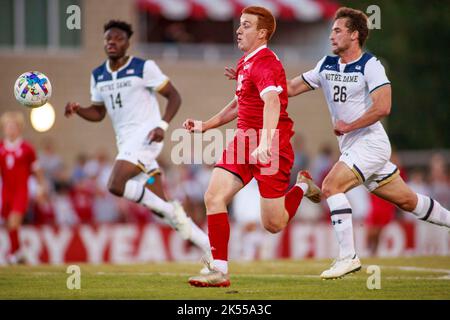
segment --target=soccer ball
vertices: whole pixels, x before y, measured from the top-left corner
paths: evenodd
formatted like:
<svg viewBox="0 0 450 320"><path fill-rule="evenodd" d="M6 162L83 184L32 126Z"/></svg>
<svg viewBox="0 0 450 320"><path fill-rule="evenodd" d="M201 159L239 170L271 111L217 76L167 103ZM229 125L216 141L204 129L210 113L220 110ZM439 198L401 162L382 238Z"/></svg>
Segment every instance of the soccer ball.
<svg viewBox="0 0 450 320"><path fill-rule="evenodd" d="M52 92L51 84L47 76L40 72L36 71L32 71L30 72L26 72L19 76L15 83L14 88L14 92L16 100L21 104L27 107L34 108L39 107L43 105L48 101L51 96Z"/></svg>

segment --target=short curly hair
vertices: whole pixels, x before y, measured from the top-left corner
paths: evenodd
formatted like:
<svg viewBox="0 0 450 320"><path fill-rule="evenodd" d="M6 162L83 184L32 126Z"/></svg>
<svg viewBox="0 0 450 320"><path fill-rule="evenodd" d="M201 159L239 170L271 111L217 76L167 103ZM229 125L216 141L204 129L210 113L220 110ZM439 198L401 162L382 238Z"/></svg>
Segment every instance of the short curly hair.
<svg viewBox="0 0 450 320"><path fill-rule="evenodd" d="M117 28L125 32L126 33L128 38L132 38L131 37L133 34L132 25L124 21L116 20L109 20L104 26L104 32L105 32L112 28Z"/></svg>
<svg viewBox="0 0 450 320"><path fill-rule="evenodd" d="M336 13L334 19L335 20L342 18L347 18L346 26L351 32L358 31L359 37L358 35L358 40L360 47L364 47L363 46L369 35L368 20L367 16L361 11L346 7L341 7Z"/></svg>

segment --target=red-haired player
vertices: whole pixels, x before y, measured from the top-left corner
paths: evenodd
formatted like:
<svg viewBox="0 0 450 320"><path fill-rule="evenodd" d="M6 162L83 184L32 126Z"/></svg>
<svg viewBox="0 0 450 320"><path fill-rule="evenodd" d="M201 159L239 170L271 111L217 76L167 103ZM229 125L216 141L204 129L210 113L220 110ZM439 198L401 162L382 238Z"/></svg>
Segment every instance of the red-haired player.
<svg viewBox="0 0 450 320"><path fill-rule="evenodd" d="M209 274L189 278L190 285L201 286L226 287L230 285L228 273L228 245L230 230L228 219L227 207L234 195L254 178L257 180L260 194L261 212L261 219L264 226L271 233L280 232L294 216L304 195L316 202L320 202L320 190L312 181L308 173L299 172L296 186L289 189L290 174L294 159L293 149L290 140L293 134L293 122L286 111L288 98L284 68L278 58L266 45L275 29L275 20L271 12L264 8L251 6L244 9L240 19L240 25L236 32L238 46L244 53L237 66L237 83L235 98L217 114L205 122L187 119L183 126L190 131L204 131L219 127L237 118L238 129L233 142L228 145L221 160L215 166L205 198L205 203L207 210L209 238L214 261Z"/></svg>

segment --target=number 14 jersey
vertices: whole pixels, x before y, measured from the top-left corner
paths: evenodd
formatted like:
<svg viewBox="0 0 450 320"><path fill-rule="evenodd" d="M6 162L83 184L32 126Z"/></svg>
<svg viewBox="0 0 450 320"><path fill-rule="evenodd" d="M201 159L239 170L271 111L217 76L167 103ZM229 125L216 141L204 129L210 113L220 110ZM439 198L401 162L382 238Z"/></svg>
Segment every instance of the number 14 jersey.
<svg viewBox="0 0 450 320"><path fill-rule="evenodd" d="M157 126L161 118L158 102L155 93L166 85L169 80L167 76L163 73L154 61L150 60L145 60L130 56L126 64L114 72L110 68L108 60L94 70L91 75L91 100L93 104L104 104L111 119L113 127L115 131L117 143L119 150L129 140L136 139L136 135L146 135L152 129Z"/></svg>

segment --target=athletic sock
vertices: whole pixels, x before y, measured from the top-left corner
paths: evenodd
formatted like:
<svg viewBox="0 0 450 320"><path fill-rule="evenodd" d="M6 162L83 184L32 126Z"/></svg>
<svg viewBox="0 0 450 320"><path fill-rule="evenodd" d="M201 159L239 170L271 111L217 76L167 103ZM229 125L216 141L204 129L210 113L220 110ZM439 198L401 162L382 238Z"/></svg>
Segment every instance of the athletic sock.
<svg viewBox="0 0 450 320"><path fill-rule="evenodd" d="M305 183L295 184L286 194L285 197L285 208L288 213L289 217L289 221L294 217L300 204L304 194L308 189L308 185Z"/></svg>
<svg viewBox="0 0 450 320"><path fill-rule="evenodd" d="M344 193L340 193L332 196L327 199L327 202L330 208L331 220L338 241L339 247L339 258L346 258L355 256L355 252L353 235L352 218L352 210L349 202Z"/></svg>
<svg viewBox="0 0 450 320"><path fill-rule="evenodd" d="M426 221L430 223L450 228L450 212L446 209L437 201L431 198L418 193L416 193L418 199L416 207L412 212L414 214L421 220Z"/></svg>
<svg viewBox="0 0 450 320"><path fill-rule="evenodd" d="M10 254L14 254L18 251L20 246L18 234L18 229L13 229L15 230L9 230L8 233L10 241Z"/></svg>
<svg viewBox="0 0 450 320"><path fill-rule="evenodd" d="M230 233L230 228L228 220L228 212L221 212L223 213L211 214L207 214L208 228L208 233L211 250L214 261L214 267L223 273L228 273L228 245Z"/></svg>
<svg viewBox="0 0 450 320"><path fill-rule="evenodd" d="M175 218L174 207L172 203L165 201L148 189L141 183L140 183L131 179L126 182L124 193L123 197L132 201L142 204L148 208L161 214L172 222Z"/></svg>

